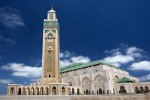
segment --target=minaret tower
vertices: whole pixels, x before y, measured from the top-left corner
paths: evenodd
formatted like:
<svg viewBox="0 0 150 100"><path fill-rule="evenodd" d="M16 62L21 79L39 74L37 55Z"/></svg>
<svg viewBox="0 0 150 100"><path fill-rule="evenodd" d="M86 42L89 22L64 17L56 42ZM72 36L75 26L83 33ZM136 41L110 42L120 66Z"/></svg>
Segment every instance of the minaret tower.
<svg viewBox="0 0 150 100"><path fill-rule="evenodd" d="M42 60L42 84L47 85L45 84L54 83L58 83L59 81L59 53L60 49L59 40L59 25L58 20L56 16L56 12L53 10L53 6L49 12L48 10L47 19L44 19L43 37L43 43Z"/></svg>

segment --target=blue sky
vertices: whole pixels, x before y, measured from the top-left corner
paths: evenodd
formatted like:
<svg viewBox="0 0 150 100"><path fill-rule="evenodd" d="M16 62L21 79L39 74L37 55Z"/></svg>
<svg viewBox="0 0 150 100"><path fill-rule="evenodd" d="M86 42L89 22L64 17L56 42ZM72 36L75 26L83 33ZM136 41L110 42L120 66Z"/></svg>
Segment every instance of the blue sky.
<svg viewBox="0 0 150 100"><path fill-rule="evenodd" d="M115 65L120 68L127 71L132 75L136 77L140 78L141 81L150 81L150 45L149 47L150 39L150 1L148 0L68 0L66 1L60 0L1 0L0 7L0 89L0 94L6 93L8 83L17 83L26 85L32 82L36 79L40 77L41 73L41 65L42 43L43 20L47 15L47 11L50 10L52 3L56 11L60 26L60 46L61 50L60 57L60 65L63 66L68 65L73 63L94 61L95 60L101 60L108 63Z"/></svg>

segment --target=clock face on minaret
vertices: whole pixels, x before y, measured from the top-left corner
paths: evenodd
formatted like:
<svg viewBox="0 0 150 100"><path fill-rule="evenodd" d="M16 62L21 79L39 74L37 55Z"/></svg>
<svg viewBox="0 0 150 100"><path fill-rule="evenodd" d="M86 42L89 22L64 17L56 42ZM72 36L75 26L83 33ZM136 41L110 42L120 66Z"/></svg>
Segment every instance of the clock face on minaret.
<svg viewBox="0 0 150 100"><path fill-rule="evenodd" d="M57 83L58 83L59 71L59 25L58 21L56 17L56 12L52 9L49 11L48 12L47 19L44 19L43 36L43 42L42 59L42 84Z"/></svg>

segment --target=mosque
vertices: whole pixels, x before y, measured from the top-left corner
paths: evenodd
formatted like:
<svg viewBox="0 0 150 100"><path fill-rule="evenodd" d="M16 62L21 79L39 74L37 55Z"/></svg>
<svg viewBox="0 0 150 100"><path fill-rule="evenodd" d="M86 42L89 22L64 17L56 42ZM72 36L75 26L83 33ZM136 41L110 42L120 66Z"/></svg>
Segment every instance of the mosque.
<svg viewBox="0 0 150 100"><path fill-rule="evenodd" d="M150 82L139 82L139 79L132 76L126 71L120 69L112 65L102 62L99 60L91 62L85 63L78 63L60 68L59 65L60 42L59 39L59 25L55 10L53 8L48 12L47 17L47 19L44 19L43 32L43 39L42 60L42 79L28 86L26 86L19 84L8 84L8 88L7 93L9 95L81 95L85 94L90 95L111 94L118 95L116 94L131 93L135 94L144 93L149 93L150 91Z"/></svg>

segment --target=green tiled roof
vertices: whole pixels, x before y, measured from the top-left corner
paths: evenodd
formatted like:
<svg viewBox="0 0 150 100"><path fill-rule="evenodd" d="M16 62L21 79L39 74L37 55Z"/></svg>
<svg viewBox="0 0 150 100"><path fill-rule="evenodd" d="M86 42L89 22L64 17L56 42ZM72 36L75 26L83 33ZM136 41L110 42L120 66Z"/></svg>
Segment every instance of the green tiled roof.
<svg viewBox="0 0 150 100"><path fill-rule="evenodd" d="M118 83L123 83L130 82L134 82L132 80L126 77L125 77L121 78L121 79L116 82Z"/></svg>
<svg viewBox="0 0 150 100"><path fill-rule="evenodd" d="M71 71L79 69L88 67L92 67L94 65L103 64L101 65L106 65L110 67L112 67L118 69L117 67L106 63L104 63L99 60L95 61L86 63L78 63L71 65L63 67L60 68L60 73Z"/></svg>

